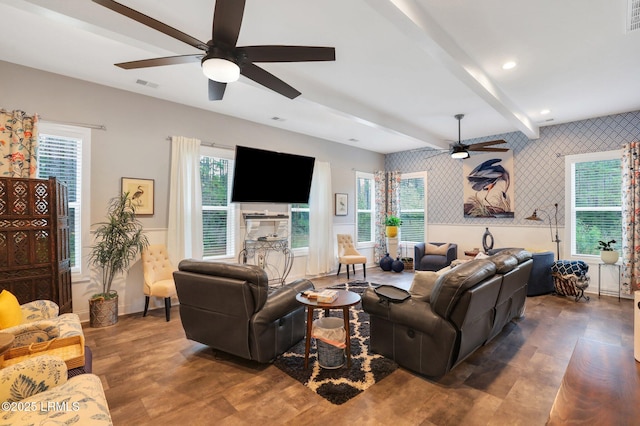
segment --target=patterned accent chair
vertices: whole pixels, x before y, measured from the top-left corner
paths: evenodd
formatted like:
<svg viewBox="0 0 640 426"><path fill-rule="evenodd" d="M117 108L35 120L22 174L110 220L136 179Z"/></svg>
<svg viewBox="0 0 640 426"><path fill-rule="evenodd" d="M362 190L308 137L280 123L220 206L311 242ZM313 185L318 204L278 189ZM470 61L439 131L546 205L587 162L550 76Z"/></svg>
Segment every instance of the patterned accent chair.
<svg viewBox="0 0 640 426"><path fill-rule="evenodd" d="M584 290L589 287L590 278L587 273L588 271L588 265L583 261L557 260L551 267L555 290L556 294L566 296L575 296L576 302L583 298L587 301L591 299L584 295Z"/></svg>
<svg viewBox="0 0 640 426"><path fill-rule="evenodd" d="M18 325L0 330L4 333L8 333L15 336L13 347L27 346L33 343L41 342L51 340L55 338L62 338L83 335L82 327L78 315L73 313L68 313L59 315L59 307L55 302L48 300L36 300L20 306L23 317L23 323Z"/></svg>
<svg viewBox="0 0 640 426"><path fill-rule="evenodd" d="M66 363L60 358L48 355L43 355L28 359L0 370L0 402L9 409L3 409L0 413L0 423L14 425L74 424L83 425L112 425L112 422L103 388L99 377L92 374L82 374L68 379ZM10 409L14 403L17 409Z"/></svg>

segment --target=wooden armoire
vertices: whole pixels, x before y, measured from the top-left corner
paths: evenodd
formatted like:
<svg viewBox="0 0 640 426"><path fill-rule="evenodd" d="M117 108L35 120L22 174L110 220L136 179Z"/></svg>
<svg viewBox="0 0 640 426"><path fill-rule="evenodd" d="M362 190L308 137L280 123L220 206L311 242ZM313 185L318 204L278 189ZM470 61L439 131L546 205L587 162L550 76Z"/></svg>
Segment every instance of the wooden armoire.
<svg viewBox="0 0 640 426"><path fill-rule="evenodd" d="M0 290L5 289L13 293L21 304L38 299L52 300L60 306L60 313L72 312L70 241L67 186L55 179L0 178Z"/></svg>

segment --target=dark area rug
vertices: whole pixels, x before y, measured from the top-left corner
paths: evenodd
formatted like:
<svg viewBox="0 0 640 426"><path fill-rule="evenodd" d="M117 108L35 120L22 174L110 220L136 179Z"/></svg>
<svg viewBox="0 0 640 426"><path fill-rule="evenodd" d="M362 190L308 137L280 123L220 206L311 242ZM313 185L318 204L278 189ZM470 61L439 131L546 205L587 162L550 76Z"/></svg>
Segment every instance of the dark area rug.
<svg viewBox="0 0 640 426"><path fill-rule="evenodd" d="M274 365L318 394L334 404L342 404L359 394L397 369L398 365L394 361L369 352L369 315L362 310L361 302L349 309L350 320L351 350L351 367L347 367L346 358L343 367L335 369L325 369L320 367L317 360L316 340L312 338L308 369L304 369L304 355L305 343L304 339L274 361ZM378 286L364 281L351 281L351 282L330 287L334 289L345 289L362 294L366 288ZM342 310L331 310L329 315L342 318ZM322 317L325 312L316 308L314 318Z"/></svg>

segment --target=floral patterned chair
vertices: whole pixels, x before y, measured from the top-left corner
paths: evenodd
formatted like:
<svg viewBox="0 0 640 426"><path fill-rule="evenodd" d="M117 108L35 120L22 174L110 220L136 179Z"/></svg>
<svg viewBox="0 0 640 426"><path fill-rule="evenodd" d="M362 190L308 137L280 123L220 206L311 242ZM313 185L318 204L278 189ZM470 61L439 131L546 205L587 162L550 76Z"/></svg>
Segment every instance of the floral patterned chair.
<svg viewBox="0 0 640 426"><path fill-rule="evenodd" d="M68 313L59 315L59 308L57 304L48 300L36 300L19 306L22 312L23 320L21 324L8 328L2 329L2 332L12 334L15 336L13 347L19 347L60 337L69 337L77 335L83 335L82 328L78 315L73 313Z"/></svg>
<svg viewBox="0 0 640 426"><path fill-rule="evenodd" d="M59 357L43 355L28 359L0 370L0 402L3 408L0 412L0 424L15 425L73 424L84 425L113 425L102 385L98 376L91 374L84 374L67 379L67 368L65 362Z"/></svg>

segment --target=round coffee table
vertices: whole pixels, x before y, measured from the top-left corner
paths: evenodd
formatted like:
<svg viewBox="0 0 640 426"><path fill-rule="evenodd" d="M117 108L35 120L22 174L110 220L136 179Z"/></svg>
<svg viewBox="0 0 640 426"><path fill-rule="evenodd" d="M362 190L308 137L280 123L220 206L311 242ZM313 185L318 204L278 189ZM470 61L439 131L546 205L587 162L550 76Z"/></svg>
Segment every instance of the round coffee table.
<svg viewBox="0 0 640 426"><path fill-rule="evenodd" d="M344 326L346 333L346 339L347 367L351 366L350 336L349 315L349 307L357 304L361 300L361 296L357 293L345 290L336 290L338 293L338 298L330 303L320 303L315 300L308 299L301 293L296 294L296 300L307 307L307 324L305 346L305 358L304 367L308 369L308 362L310 347L313 318L314 309L325 309L325 316L329 316L329 309L343 309Z"/></svg>

